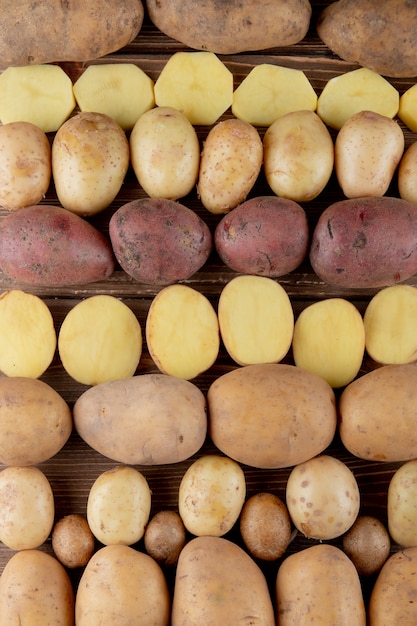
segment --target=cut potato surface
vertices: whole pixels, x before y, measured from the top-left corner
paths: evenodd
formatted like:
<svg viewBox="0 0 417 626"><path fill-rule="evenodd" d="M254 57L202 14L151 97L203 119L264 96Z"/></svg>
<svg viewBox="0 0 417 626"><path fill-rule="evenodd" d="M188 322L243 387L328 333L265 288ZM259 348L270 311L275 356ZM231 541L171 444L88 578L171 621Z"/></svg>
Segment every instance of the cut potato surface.
<svg viewBox="0 0 417 626"><path fill-rule="evenodd" d="M102 294L90 297L78 303L67 314L60 328L58 338L58 348L63 367L74 380L87 385L93 385L130 376L134 374L139 363L142 350L142 333L139 321L129 307L116 297Z"/></svg>
<svg viewBox="0 0 417 626"><path fill-rule="evenodd" d="M151 303L146 322L146 340L150 355L161 372L188 380L194 378L211 367L214 363L218 354L220 345L219 328L217 315L208 298L198 291L185 285L176 284L166 287L160 291Z"/></svg>
<svg viewBox="0 0 417 626"><path fill-rule="evenodd" d="M111 63L105 64L90 65L83 73L74 84L73 89L76 101L81 111L99 112L109 115L125 130L130 130L142 114L153 107L155 103L154 90L154 82L144 71L133 63Z"/></svg>
<svg viewBox="0 0 417 626"><path fill-rule="evenodd" d="M0 294L0 371L7 376L20 376L32 378L38 378L44 373L51 363L55 353L57 338L52 315L48 307L40 297L17 289L13 289Z"/></svg>
<svg viewBox="0 0 417 626"><path fill-rule="evenodd" d="M233 278L223 289L220 296L218 308L218 317L221 336L227 350L232 359L241 365L247 365L259 363L271 363L281 361L287 353L291 345L294 325L294 316L290 300L285 290L281 285L270 278L257 276L244 275Z"/></svg>
<svg viewBox="0 0 417 626"><path fill-rule="evenodd" d="M7 67L0 76L0 119L3 124L18 121L26 121L35 124L45 132L55 132L70 115L76 104L71 80L60 66L49 64L42 65L30 65L18 67Z"/></svg>
<svg viewBox="0 0 417 626"><path fill-rule="evenodd" d="M155 101L158 106L170 106L183 112L193 125L212 125L232 105L233 95L233 75L213 52L178 52L170 57L157 80L154 87Z"/></svg>
<svg viewBox="0 0 417 626"><path fill-rule="evenodd" d="M275 120L289 112L299 110L316 110L317 102L317 95L305 74L300 70L265 63L254 67L233 93L232 112L236 117L257 126L270 126Z"/></svg>
<svg viewBox="0 0 417 626"><path fill-rule="evenodd" d="M386 79L376 72L364 67L332 77L326 84L317 101L317 113L326 124L335 129L339 130L349 117L364 110L372 111L391 118L395 117L399 110L400 102L399 92Z"/></svg>

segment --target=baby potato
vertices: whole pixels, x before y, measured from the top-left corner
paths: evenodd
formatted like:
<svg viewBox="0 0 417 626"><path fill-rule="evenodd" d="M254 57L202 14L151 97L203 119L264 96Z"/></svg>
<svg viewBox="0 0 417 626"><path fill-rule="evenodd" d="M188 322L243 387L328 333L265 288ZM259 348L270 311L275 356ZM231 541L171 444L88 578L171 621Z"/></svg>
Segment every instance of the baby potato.
<svg viewBox="0 0 417 626"><path fill-rule="evenodd" d="M65 209L81 216L89 216L97 214L109 206L120 190L130 163L129 143L125 133L116 121L105 114L96 112L79 112L68 120L58 129L52 144L52 173L58 200Z"/></svg>
<svg viewBox="0 0 417 626"><path fill-rule="evenodd" d="M89 526L86 518L79 514L70 514L63 517L56 522L53 528L52 535L52 547L56 557L67 568L72 569L86 566L94 551L95 545L94 536Z"/></svg>
<svg viewBox="0 0 417 626"><path fill-rule="evenodd" d="M173 566L177 563L180 553L186 542L186 530L183 522L180 516L176 511L170 510L161 510L154 515L146 527L144 535L144 543L147 553L161 565L169 566Z"/></svg>
<svg viewBox="0 0 417 626"><path fill-rule="evenodd" d="M231 530L240 515L246 497L246 482L245 475L239 464L230 458L215 454L208 454L199 458L190 465L181 479L178 497L179 513L187 530L194 535L199 536L207 535L221 537Z"/></svg>
<svg viewBox="0 0 417 626"><path fill-rule="evenodd" d="M131 545L137 542L143 537L150 513L151 505L151 492L145 476L132 466L119 466L113 469L106 470L97 477L90 489L87 502L87 521L94 536L104 545Z"/></svg>
<svg viewBox="0 0 417 626"><path fill-rule="evenodd" d="M130 140L131 163L138 181L145 192L152 198L160 198L176 200L185 196L193 189L197 181L200 161L200 146L196 131L184 113L172 107L155 107L141 115L131 131Z"/></svg>
<svg viewBox="0 0 417 626"><path fill-rule="evenodd" d="M21 467L11 466L0 471L0 541L12 550L24 550L38 548L46 541L53 527L55 510L54 497L52 489L48 479L42 471L34 466Z"/></svg>
<svg viewBox="0 0 417 626"><path fill-rule="evenodd" d="M311 201L320 194L328 182L333 171L334 159L334 147L332 138L327 128L315 111L307 110L300 110L287 113L270 125L263 138L264 162L264 170L267 181L273 192L278 196L301 202Z"/></svg>
<svg viewBox="0 0 417 626"><path fill-rule="evenodd" d="M260 172L263 160L263 152L262 141L256 128L247 122L234 118L219 122L211 128L205 140L201 157L197 191L203 206L212 213L217 214L226 213L245 200L256 181Z"/></svg>
<svg viewBox="0 0 417 626"><path fill-rule="evenodd" d="M393 475L389 483L387 499L388 529L393 541L403 547L412 547L417 546L417 459L412 459L398 468Z"/></svg>
<svg viewBox="0 0 417 626"><path fill-rule="evenodd" d="M379 571L389 555L391 546L390 537L388 531L380 520L372 516L367 516L359 516L351 527L343 536L343 549L355 565L359 575L364 576L370 576L375 574Z"/></svg>
<svg viewBox="0 0 417 626"><path fill-rule="evenodd" d="M417 140L408 146L403 155L399 164L397 176L399 194L401 198L410 202L417 203Z"/></svg>
<svg viewBox="0 0 417 626"><path fill-rule="evenodd" d="M44 197L50 184L52 169L50 144L47 136L44 131L31 122L17 121L0 125L0 205L7 210L13 211L39 203Z"/></svg>
<svg viewBox="0 0 417 626"><path fill-rule="evenodd" d="M240 517L240 532L245 545L252 556L267 561L273 561L281 557L285 552L291 540L291 519L286 505L277 495L267 492L260 492L250 497L243 506Z"/></svg>

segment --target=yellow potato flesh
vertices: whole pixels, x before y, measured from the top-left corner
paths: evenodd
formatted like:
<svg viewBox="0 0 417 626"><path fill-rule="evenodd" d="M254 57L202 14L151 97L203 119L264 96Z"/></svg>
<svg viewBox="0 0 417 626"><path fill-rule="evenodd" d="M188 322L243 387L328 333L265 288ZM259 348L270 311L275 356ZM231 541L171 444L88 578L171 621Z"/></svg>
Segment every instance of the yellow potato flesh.
<svg viewBox="0 0 417 626"><path fill-rule="evenodd" d="M219 330L217 314L209 300L200 292L185 285L176 284L167 287L160 291L151 303L146 322L146 340L151 357L161 372L185 379L191 379L210 368L216 360L220 345Z"/></svg>
<svg viewBox="0 0 417 626"><path fill-rule="evenodd" d="M142 333L139 321L127 305L115 297L108 295L96 295L82 301L69 311L64 320L59 331L58 340L58 350L64 368L73 379L83 384L93 385L130 376L134 374L139 363L142 351Z"/></svg>
<svg viewBox="0 0 417 626"><path fill-rule="evenodd" d="M177 52L171 56L162 70L155 84L154 90L156 106L169 106L175 108L184 113L193 125L212 125L231 106L233 97L233 75L213 52Z"/></svg>
<svg viewBox="0 0 417 626"><path fill-rule="evenodd" d="M417 203L417 140L409 145L403 155L399 164L397 175L398 189L400 197L408 202Z"/></svg>
<svg viewBox="0 0 417 626"><path fill-rule="evenodd" d="M395 364L410 363L417 360L417 288L406 284L387 287L379 291L370 301L365 311L364 316L365 337L366 349L370 357L377 362L385 364Z"/></svg>
<svg viewBox="0 0 417 626"><path fill-rule="evenodd" d="M99 112L111 117L125 130L131 130L141 115L155 105L154 90L154 82L146 73L133 63L110 63L104 64L90 65L77 80L74 84L73 89L77 103L81 111Z"/></svg>
<svg viewBox="0 0 417 626"><path fill-rule="evenodd" d="M290 347L294 328L294 315L288 295L282 286L273 280L265 277L243 275L234 278L224 287L220 296L218 308L219 326L223 342L229 354L238 364L243 365L279 362L287 353Z"/></svg>
<svg viewBox="0 0 417 626"><path fill-rule="evenodd" d="M232 112L236 117L256 126L270 126L276 119L290 112L300 110L316 110L317 102L317 95L305 74L299 70L265 63L254 67L233 93Z"/></svg>
<svg viewBox="0 0 417 626"><path fill-rule="evenodd" d="M54 65L44 64L42 65L30 65L6 68L0 76L0 119L3 124L18 121L25 121L33 123L45 132L55 132L65 121L70 115L76 104L71 80L61 67Z"/></svg>
<svg viewBox="0 0 417 626"><path fill-rule="evenodd" d="M350 301L340 298L330 298L309 305L301 312L295 323L292 345L295 364L301 368L317 374L323 378L334 388L345 386L355 378L362 364L365 348L365 331L362 317L357 308Z"/></svg>
<svg viewBox="0 0 417 626"><path fill-rule="evenodd" d="M338 130L342 127L349 117L361 111L370 110L393 119L399 110L400 100L399 92L384 78L379 74L367 68L360 68L355 70L341 74L330 79L325 85L317 101L317 113L328 126Z"/></svg>
<svg viewBox="0 0 417 626"><path fill-rule="evenodd" d="M57 338L52 315L48 307L42 299L35 295L15 289L4 292L0 297L0 371L9 376L20 376L32 378L38 378L44 373L51 363L55 353Z"/></svg>
<svg viewBox="0 0 417 626"><path fill-rule="evenodd" d="M399 102L398 116L404 123L412 132L417 132L417 85L413 85L413 86L406 90L401 96Z"/></svg>

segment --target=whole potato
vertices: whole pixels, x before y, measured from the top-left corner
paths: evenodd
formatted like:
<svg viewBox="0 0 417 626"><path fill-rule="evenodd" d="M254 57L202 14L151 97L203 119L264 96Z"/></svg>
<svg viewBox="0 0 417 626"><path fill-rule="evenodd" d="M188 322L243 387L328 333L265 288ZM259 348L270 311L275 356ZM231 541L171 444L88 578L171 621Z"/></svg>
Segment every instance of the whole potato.
<svg viewBox="0 0 417 626"><path fill-rule="evenodd" d="M55 524L52 533L52 547L56 557L67 568L71 569L83 567L87 564L94 552L95 546L95 539L87 520L83 515L73 513L60 518Z"/></svg>
<svg viewBox="0 0 417 626"><path fill-rule="evenodd" d="M394 473L389 483L387 499L388 529L393 541L403 547L408 547L417 546L417 459L412 459L400 466Z"/></svg>
<svg viewBox="0 0 417 626"><path fill-rule="evenodd" d="M144 535L144 543L147 553L159 563L166 566L172 566L176 565L180 554L187 541L186 529L179 513L173 510L159 510L151 519L146 527Z"/></svg>
<svg viewBox="0 0 417 626"><path fill-rule="evenodd" d="M401 198L407 201L417 203L417 185L416 181L417 177L417 141L410 144L403 154L398 167L398 190Z"/></svg>
<svg viewBox="0 0 417 626"><path fill-rule="evenodd" d="M360 576L371 576L375 574L379 571L389 555L391 547L391 543L389 534L383 523L378 518L371 516L363 515L357 517L354 523L347 532L343 535L342 542L344 552L350 557Z"/></svg>

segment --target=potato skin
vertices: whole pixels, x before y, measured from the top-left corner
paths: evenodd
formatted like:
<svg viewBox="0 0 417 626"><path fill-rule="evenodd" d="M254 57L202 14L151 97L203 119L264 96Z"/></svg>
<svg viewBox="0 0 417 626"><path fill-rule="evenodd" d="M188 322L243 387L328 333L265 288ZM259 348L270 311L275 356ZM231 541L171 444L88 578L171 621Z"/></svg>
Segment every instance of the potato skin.
<svg viewBox="0 0 417 626"><path fill-rule="evenodd" d="M144 11L142 0L125 0L115 3L111 0L96 0L88 3L71 0L58 4L53 0L38 2L24 1L17 4L11 0L5 0L2 4L2 22L3 36L0 43L0 70L9 66L26 65L59 62L85 62L119 50L135 38L142 26ZM48 37L40 26L48 23Z"/></svg>
<svg viewBox="0 0 417 626"><path fill-rule="evenodd" d="M233 270L241 273L258 275L273 278L282 276L296 269L303 261L307 255L309 242L309 228L305 211L299 204L291 200L274 196L262 196L246 200L221 219L214 232L214 245L222 261Z"/></svg>
<svg viewBox="0 0 417 626"><path fill-rule="evenodd" d="M417 272L417 205L395 197L384 196L347 199L336 202L328 206L320 216L313 233L309 256L314 272L325 282L347 288L378 288L405 281Z"/></svg>
<svg viewBox="0 0 417 626"><path fill-rule="evenodd" d="M147 0L146 4L149 15L155 26L170 37L195 49L205 50L221 54L230 54L247 51L259 50L297 43L303 39L308 30L312 11L310 3L306 0L279 0L271 3L267 0L242 2L231 0L227 2L206 1L198 5L198 20L195 16L195 4L190 0Z"/></svg>
<svg viewBox="0 0 417 626"><path fill-rule="evenodd" d="M81 217L61 207L49 205L32 205L9 215L0 223L0 268L8 278L21 284L33 286L58 287L96 282L107 278L113 273L115 262L110 241L91 224Z"/></svg>
<svg viewBox="0 0 417 626"><path fill-rule="evenodd" d="M209 434L214 444L225 454L239 462L255 467L268 469L289 467L307 460L323 451L333 439L336 428L336 405L334 391L322 378L295 366L279 363L242 366L221 376L210 385L207 396L209 416Z"/></svg>
<svg viewBox="0 0 417 626"><path fill-rule="evenodd" d="M122 206L112 215L109 225L109 234L116 259L127 274L139 282L157 285L168 285L188 278L202 267L211 253L213 245L212 235L206 223L193 211L179 202L160 198L145 198L132 201Z"/></svg>
<svg viewBox="0 0 417 626"><path fill-rule="evenodd" d="M76 401L73 410L74 424L78 433L91 447L107 457L122 463L130 464L153 465L174 463L187 459L200 449L204 442L207 428L206 407L205 397L198 387L189 381L163 374L144 374L97 385L86 390Z"/></svg>

